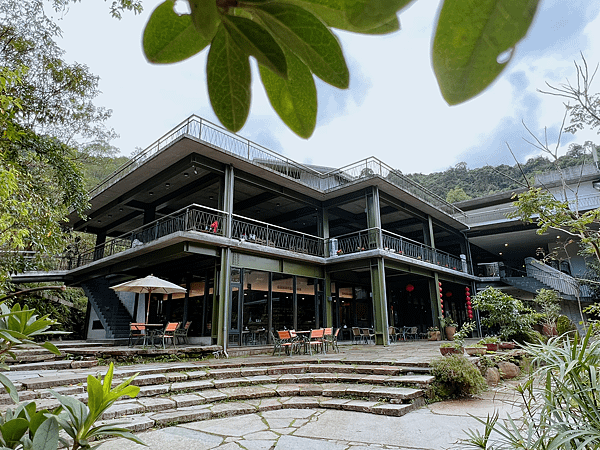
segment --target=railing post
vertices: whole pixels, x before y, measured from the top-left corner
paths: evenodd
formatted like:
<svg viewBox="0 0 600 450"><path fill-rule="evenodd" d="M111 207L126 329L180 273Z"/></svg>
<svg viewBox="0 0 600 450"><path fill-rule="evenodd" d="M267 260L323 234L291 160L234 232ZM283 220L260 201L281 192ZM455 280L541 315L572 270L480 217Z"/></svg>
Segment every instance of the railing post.
<svg viewBox="0 0 600 450"><path fill-rule="evenodd" d="M184 219L184 230L182 231L188 231L189 229L189 216L188 218L189 212L189 208L186 208Z"/></svg>
<svg viewBox="0 0 600 450"><path fill-rule="evenodd" d="M383 249L383 237L382 230L381 228L377 229L379 230L378 237L379 241L377 247L379 249Z"/></svg>

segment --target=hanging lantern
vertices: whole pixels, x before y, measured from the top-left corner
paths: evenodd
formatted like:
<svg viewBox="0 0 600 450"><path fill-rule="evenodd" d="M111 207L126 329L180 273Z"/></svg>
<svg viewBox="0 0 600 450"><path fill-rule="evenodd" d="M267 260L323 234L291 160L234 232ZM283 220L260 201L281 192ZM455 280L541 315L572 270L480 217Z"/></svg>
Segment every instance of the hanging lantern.
<svg viewBox="0 0 600 450"><path fill-rule="evenodd" d="M407 284L405 290L406 288L406 291L410 293L411 292L416 288L411 284Z"/></svg>
<svg viewBox="0 0 600 450"><path fill-rule="evenodd" d="M467 294L466 298L469 302L471 299L472 298L468 295Z"/></svg>
<svg viewBox="0 0 600 450"><path fill-rule="evenodd" d="M449 291L445 293L446 297L452 297L453 293L452 295L452 292Z"/></svg>
<svg viewBox="0 0 600 450"><path fill-rule="evenodd" d="M468 292L470 292L470 288L469 287L465 287L465 291Z"/></svg>
<svg viewBox="0 0 600 450"><path fill-rule="evenodd" d="M438 282L439 286L442 286L442 282Z"/></svg>

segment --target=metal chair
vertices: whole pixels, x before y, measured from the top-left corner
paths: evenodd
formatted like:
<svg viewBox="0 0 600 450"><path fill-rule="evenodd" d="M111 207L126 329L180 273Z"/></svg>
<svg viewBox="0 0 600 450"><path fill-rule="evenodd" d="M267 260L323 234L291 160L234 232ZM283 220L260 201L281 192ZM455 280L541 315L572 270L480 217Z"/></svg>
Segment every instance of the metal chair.
<svg viewBox="0 0 600 450"><path fill-rule="evenodd" d="M313 329L310 333L308 341L306 342L310 355L312 355L312 351L313 345L318 352L319 348L321 352L324 352L324 329Z"/></svg>
<svg viewBox="0 0 600 450"><path fill-rule="evenodd" d="M131 347L137 344L140 339L143 341L143 345L145 346L147 337L146 331L146 327L144 323L130 323L130 327L129 338L128 346ZM132 341L136 341L133 343L132 345Z"/></svg>
<svg viewBox="0 0 600 450"><path fill-rule="evenodd" d="M363 337L358 327L352 327L352 329L353 343L360 342L364 341L363 340Z"/></svg>
<svg viewBox="0 0 600 450"><path fill-rule="evenodd" d="M369 343L369 342L372 338L374 342L375 340L375 335L370 329L366 328L360 328L360 334L365 341L365 343Z"/></svg>
<svg viewBox="0 0 600 450"><path fill-rule="evenodd" d="M406 328L405 333L405 337L408 338L417 340L415 339L417 339L419 335L418 331L418 327L414 326L412 327L410 327Z"/></svg>
<svg viewBox="0 0 600 450"><path fill-rule="evenodd" d="M163 349L166 348L165 341L170 338L174 347L176 347L176 336L175 332L179 326L180 322L170 322L165 326L164 330L160 331L152 337L154 341L154 338L162 339L162 343Z"/></svg>
<svg viewBox="0 0 600 450"><path fill-rule="evenodd" d="M294 352L295 348L295 344L291 335L290 330L285 330L281 331L277 331L278 337L280 341L279 346L279 356L281 353L281 349L285 350L286 354L290 355Z"/></svg>
<svg viewBox="0 0 600 450"><path fill-rule="evenodd" d="M181 340L183 340L183 343L187 344L188 342L187 338L188 334L192 321L187 321L185 325L176 329L175 332L176 339Z"/></svg>
<svg viewBox="0 0 600 450"><path fill-rule="evenodd" d="M388 335L391 343L392 342L397 342L398 338L398 337L402 335L403 334L398 332L400 331L396 328L392 326L389 326L388 329Z"/></svg>
<svg viewBox="0 0 600 450"><path fill-rule="evenodd" d="M328 329L325 329L325 352L329 346L337 353L339 353L338 341L338 337L340 330L338 327L335 332L330 334L326 334Z"/></svg>

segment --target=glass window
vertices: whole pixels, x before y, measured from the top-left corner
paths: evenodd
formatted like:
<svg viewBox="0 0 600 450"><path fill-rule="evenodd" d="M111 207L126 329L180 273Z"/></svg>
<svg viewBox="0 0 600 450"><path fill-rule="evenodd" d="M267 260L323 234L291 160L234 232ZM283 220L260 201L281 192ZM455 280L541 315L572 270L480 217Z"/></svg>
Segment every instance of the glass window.
<svg viewBox="0 0 600 450"><path fill-rule="evenodd" d="M296 285L297 301L298 330L309 330L316 327L315 288L315 279L311 278L297 277Z"/></svg>
<svg viewBox="0 0 600 450"><path fill-rule="evenodd" d="M243 280L244 284L243 309L243 336L244 344L249 345L257 345L262 343L266 343L266 332L268 325L268 301L269 273L260 271L244 270Z"/></svg>
<svg viewBox="0 0 600 450"><path fill-rule="evenodd" d="M292 329L294 325L293 294L293 276L282 274L272 274L272 326L274 330Z"/></svg>

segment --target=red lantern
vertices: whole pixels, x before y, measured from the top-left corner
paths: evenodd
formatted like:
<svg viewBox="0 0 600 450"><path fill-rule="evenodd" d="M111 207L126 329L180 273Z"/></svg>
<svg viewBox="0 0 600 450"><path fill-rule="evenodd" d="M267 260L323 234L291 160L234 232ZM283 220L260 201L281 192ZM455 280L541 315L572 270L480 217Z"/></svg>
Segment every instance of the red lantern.
<svg viewBox="0 0 600 450"><path fill-rule="evenodd" d="M415 289L413 285L412 284L408 284L405 289L406 289L407 292L411 292Z"/></svg>
<svg viewBox="0 0 600 450"><path fill-rule="evenodd" d="M445 293L446 297L451 297L453 295L452 292L449 291Z"/></svg>
<svg viewBox="0 0 600 450"><path fill-rule="evenodd" d="M470 288L469 287L465 287L465 291L468 292L470 292Z"/></svg>
<svg viewBox="0 0 600 450"><path fill-rule="evenodd" d="M468 305L466 306L471 306L472 304L470 300L467 300L466 304Z"/></svg>
<svg viewBox="0 0 600 450"><path fill-rule="evenodd" d="M442 286L442 282L438 282L439 286Z"/></svg>
<svg viewBox="0 0 600 450"><path fill-rule="evenodd" d="M466 300L471 300L471 298L468 294L466 297Z"/></svg>

